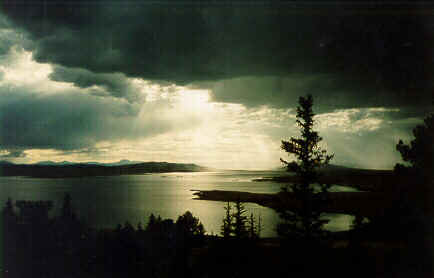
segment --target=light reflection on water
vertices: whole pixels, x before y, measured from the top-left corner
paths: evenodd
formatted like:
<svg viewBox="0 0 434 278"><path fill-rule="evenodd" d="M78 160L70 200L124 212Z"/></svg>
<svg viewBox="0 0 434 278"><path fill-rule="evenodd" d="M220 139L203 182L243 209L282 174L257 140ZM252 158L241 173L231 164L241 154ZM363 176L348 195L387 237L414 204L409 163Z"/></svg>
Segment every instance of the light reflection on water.
<svg viewBox="0 0 434 278"><path fill-rule="evenodd" d="M173 173L103 177L66 178L62 179L41 179L18 177L0 177L0 204L4 204L9 196L14 200L53 200L55 207L52 213L56 214L59 211L65 192L69 192L78 215L83 218L94 227L114 228L117 224L127 221L135 225L140 221L144 226L151 213L176 220L178 216L189 210L202 221L208 233L218 234L224 215L224 202L194 200L191 189L206 190L228 190L245 191L259 193L275 193L279 191L282 185L274 182L251 182L252 179L281 174L277 172L251 171L225 171L223 172L182 173ZM262 236L274 236L276 226L279 221L277 214L271 209L254 204L247 203L245 206L249 213L253 213L256 217L261 216L263 227ZM352 220L351 216L339 214L329 214L331 221L326 227L331 230L346 230ZM344 187L336 187L333 189L337 191L350 190Z"/></svg>

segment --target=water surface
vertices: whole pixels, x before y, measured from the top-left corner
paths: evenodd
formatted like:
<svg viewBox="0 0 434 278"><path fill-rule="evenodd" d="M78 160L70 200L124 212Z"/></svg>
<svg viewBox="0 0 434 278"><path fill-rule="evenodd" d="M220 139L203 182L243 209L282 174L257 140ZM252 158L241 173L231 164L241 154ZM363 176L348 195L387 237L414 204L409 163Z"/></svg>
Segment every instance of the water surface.
<svg viewBox="0 0 434 278"><path fill-rule="evenodd" d="M192 189L203 190L226 190L245 191L259 193L275 193L279 191L282 185L271 181L261 182L252 182L252 179L282 174L278 172L254 171L224 171L222 172L173 173L137 175L50 179L46 179L19 177L0 177L0 204L4 204L9 196L14 200L54 200L53 215L58 213L65 193L70 193L74 207L80 217L88 222L91 226L99 228L113 228L118 224L128 221L134 225L140 222L145 225L151 213L176 220L178 216L189 210L203 223L207 232L216 234L220 233L220 228L224 214L224 202L200 200L193 200ZM254 204L247 203L245 206L249 213L253 213L256 218L261 217L263 226L262 236L276 236L275 228L279 220L278 215L271 209ZM334 231L347 229L352 219L351 216L339 214L329 214L331 221L326 228ZM332 191L352 191L349 187L333 186Z"/></svg>

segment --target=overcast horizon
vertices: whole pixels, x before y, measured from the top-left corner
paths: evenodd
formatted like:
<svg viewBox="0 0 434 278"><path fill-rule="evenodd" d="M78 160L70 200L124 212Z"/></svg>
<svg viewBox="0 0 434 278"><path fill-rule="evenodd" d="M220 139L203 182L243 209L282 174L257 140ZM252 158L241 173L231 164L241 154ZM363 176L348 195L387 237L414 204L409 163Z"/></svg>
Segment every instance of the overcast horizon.
<svg viewBox="0 0 434 278"><path fill-rule="evenodd" d="M412 4L345 2L320 3L299 1L295 2L228 1L223 3L194 1L147 2L143 1L22 0L2 2L0 12L0 159L18 163L34 163L40 161L113 162L125 159L136 161L164 161L178 163L192 163L218 169L272 169L282 166L279 159L288 157L280 148L281 141L300 134L294 122L298 97L313 94L318 131L328 152L336 154L331 164L370 169L390 169L401 160L396 148L399 139L409 142L412 138L412 130L433 109L434 83L432 79L434 56L434 6L426 3Z"/></svg>

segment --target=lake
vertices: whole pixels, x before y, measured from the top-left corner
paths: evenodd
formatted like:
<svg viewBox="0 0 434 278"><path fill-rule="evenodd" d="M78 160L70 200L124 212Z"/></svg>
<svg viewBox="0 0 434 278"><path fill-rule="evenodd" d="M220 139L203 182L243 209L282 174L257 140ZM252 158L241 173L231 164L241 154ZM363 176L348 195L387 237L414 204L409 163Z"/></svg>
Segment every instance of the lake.
<svg viewBox="0 0 434 278"><path fill-rule="evenodd" d="M244 191L259 193L275 193L279 191L282 185L271 181L253 183L252 179L280 175L282 172L266 171L223 171L221 172L165 173L140 175L47 179L19 177L0 177L0 201L2 207L10 196L13 201L20 200L54 200L54 208L51 213L57 215L62 204L63 196L67 192L72 196L72 203L78 215L93 227L100 228L115 228L117 224L127 221L136 226L140 221L144 227L151 213L176 220L178 216L189 210L203 223L208 234L219 234L224 214L224 202L193 200L193 194L192 189L205 190L221 190ZM261 217L263 226L261 236L268 237L276 235L275 228L280 219L272 209L253 204L246 203L245 206L249 213L253 213L256 218ZM325 227L333 232L348 229L353 217L348 215L338 214L330 214L326 216L331 220ZM333 186L331 191L357 191L350 188L341 186Z"/></svg>

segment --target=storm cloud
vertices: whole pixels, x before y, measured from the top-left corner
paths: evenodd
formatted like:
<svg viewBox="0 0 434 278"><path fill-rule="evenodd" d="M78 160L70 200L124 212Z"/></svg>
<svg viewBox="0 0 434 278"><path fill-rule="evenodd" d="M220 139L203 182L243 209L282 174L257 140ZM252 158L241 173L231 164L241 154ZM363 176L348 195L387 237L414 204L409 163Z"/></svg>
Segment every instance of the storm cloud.
<svg viewBox="0 0 434 278"><path fill-rule="evenodd" d="M430 101L432 89L434 21L424 6L410 5L395 5L378 3L369 5L336 3L332 5L297 2L293 3L275 2L263 3L241 2L225 4L175 1L157 3L144 1L45 1L41 2L26 0L22 1L3 1L2 6L5 13L16 25L30 33L32 39L35 43L32 50L37 61L52 63L71 68L79 68L95 73L122 73L129 77L137 77L150 80L211 88L216 87L214 97L216 101L241 103L248 105L270 105L276 107L293 104L293 94L300 95L310 93L318 95L326 105L332 98L335 103L327 104L332 108L350 108L361 102L363 106L386 105L411 106L424 105ZM71 76L56 73L52 76L57 80L71 81ZM292 84L292 80L302 75L298 84ZM256 82L254 86L248 84L251 80L260 77ZM96 77L93 82L97 85L102 81ZM242 88L236 92L234 88L242 83ZM261 82L270 84L261 89ZM219 89L225 83L224 90Z"/></svg>
<svg viewBox="0 0 434 278"><path fill-rule="evenodd" d="M4 151L0 151L0 159L13 159L26 157L26 153L22 150L7 150L9 151L2 150Z"/></svg>
<svg viewBox="0 0 434 278"><path fill-rule="evenodd" d="M129 1L62 1L4 0L0 6L0 158L33 162L53 158L57 160L105 160L110 159L161 160L203 163L212 167L264 168L279 167L280 140L299 134L295 122L295 110L299 96L312 93L320 133L329 151L336 154L334 163L369 168L391 168L400 158L394 147L399 139L411 140L411 130L432 109L433 81L434 20L431 15L434 9L427 4L420 5L381 3L360 4L339 2L322 4L310 2L263 2L241 1L233 2L169 1L165 2Z"/></svg>
<svg viewBox="0 0 434 278"><path fill-rule="evenodd" d="M169 131L189 129L199 123L200 119L190 115L178 116L171 111L172 107L169 102L157 101L139 105L133 104L123 101L117 101L112 98L103 98L82 92L74 88L59 92L44 94L29 90L24 86L11 87L4 84L0 87L0 145L2 150L29 149L53 149L67 151L93 148L97 143L106 141L116 142L122 140L133 140L150 137Z"/></svg>
<svg viewBox="0 0 434 278"><path fill-rule="evenodd" d="M404 107L424 110L419 112L420 116L429 109L430 93L420 94L415 93L411 97L392 93L385 90L376 90L372 88L367 88L360 84L356 85L360 81L354 80L354 83L343 84L339 77L333 74L292 74L284 77L275 76L263 77L242 77L213 82L207 82L199 83L198 87L211 88L214 101L221 102L239 103L251 107L265 105L269 105L276 108L284 108L297 106L299 96L309 94L313 95L315 104L316 113L322 113L331 112L337 109L341 109L377 107Z"/></svg>
<svg viewBox="0 0 434 278"><path fill-rule="evenodd" d="M104 90L104 94L118 98L124 98L131 102L143 101L140 95L139 89L134 86L124 75L119 73L101 74L96 74L87 70L79 68L67 68L59 66L55 66L53 71L49 76L51 80L58 81L69 82L80 88L90 88L93 86L101 86ZM99 91L100 92L95 91L94 94L104 96L103 92Z"/></svg>

